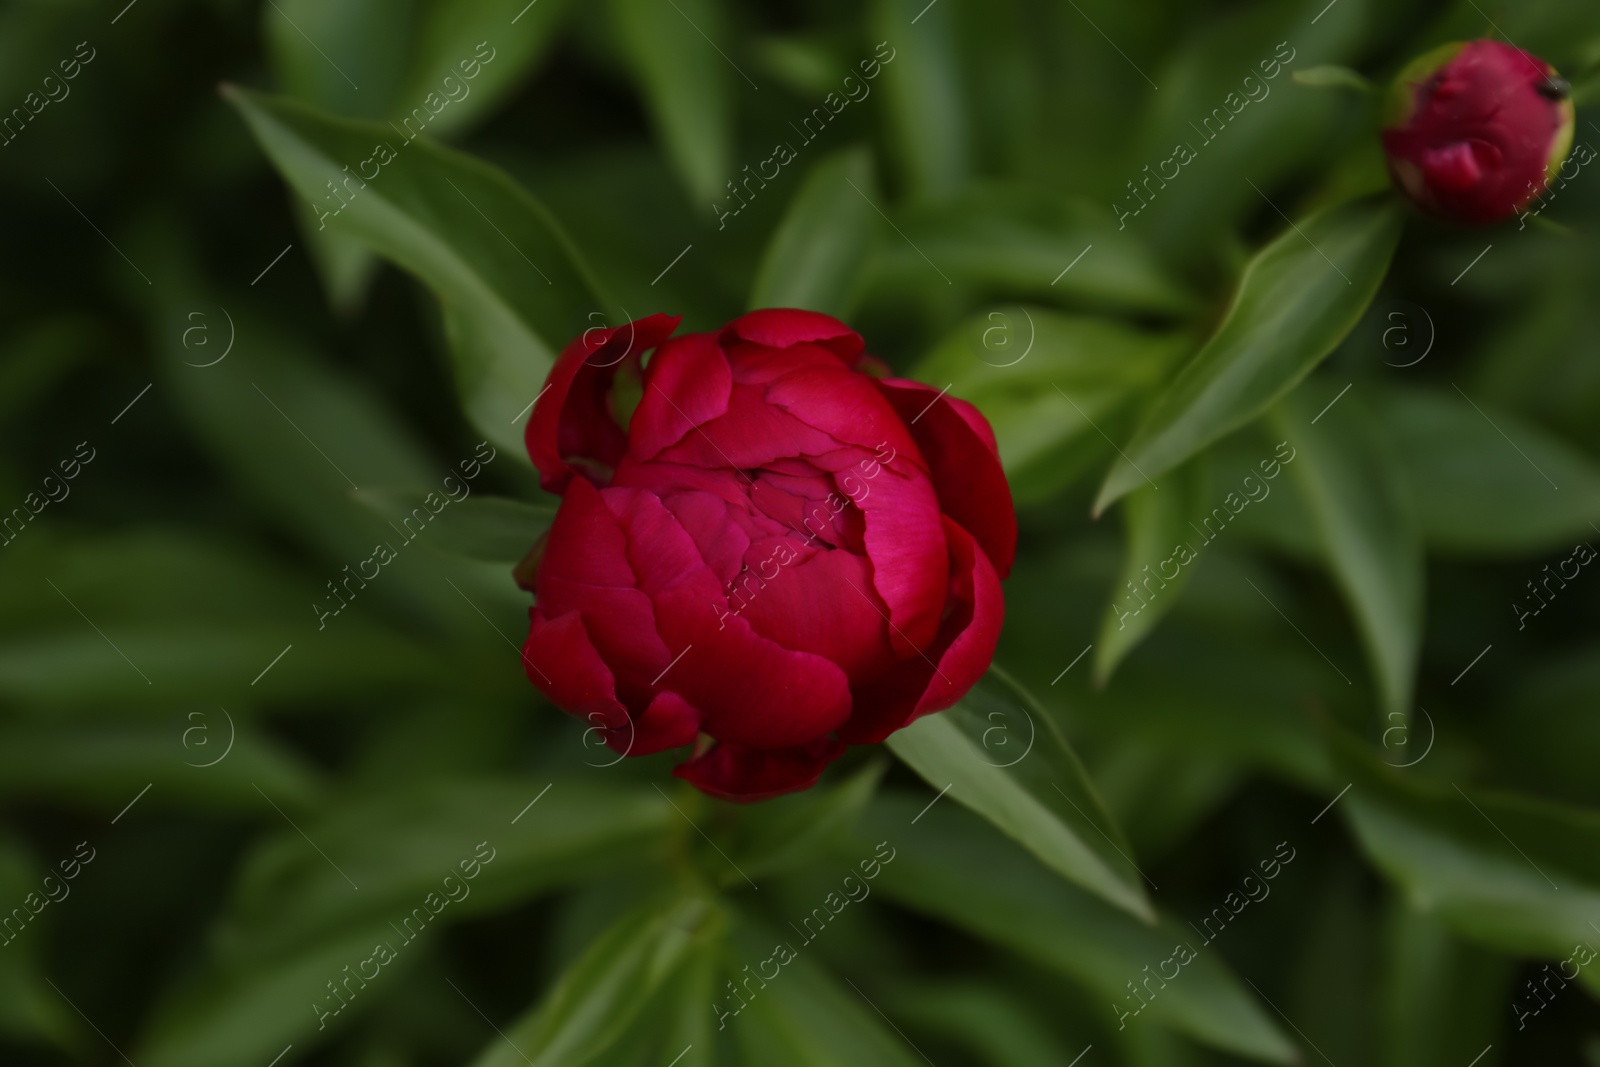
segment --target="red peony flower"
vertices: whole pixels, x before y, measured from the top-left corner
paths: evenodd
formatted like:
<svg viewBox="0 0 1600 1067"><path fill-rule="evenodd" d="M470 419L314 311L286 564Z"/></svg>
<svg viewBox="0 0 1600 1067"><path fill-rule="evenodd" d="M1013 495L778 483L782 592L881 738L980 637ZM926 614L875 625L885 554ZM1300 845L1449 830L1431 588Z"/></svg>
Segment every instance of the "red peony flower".
<svg viewBox="0 0 1600 1067"><path fill-rule="evenodd" d="M1392 88L1382 138L1392 176L1404 193L1421 208L1456 223L1482 224L1500 221L1519 211L1542 192L1571 147L1575 115L1566 84L1545 61L1494 39L1445 45L1418 58L1402 71Z"/></svg>
<svg viewBox="0 0 1600 1067"><path fill-rule="evenodd" d="M873 377L861 337L831 316L774 308L747 314L716 332L670 337L680 319L658 314L619 328L591 330L564 350L526 428L527 447L546 489L563 495L553 526L517 576L537 597L524 657L530 679L554 704L595 726L614 750L637 756L711 739L674 772L710 794L745 802L809 787L848 744L875 744L921 715L950 707L990 665L1004 614L1000 584L1013 560L1017 523L991 428L973 406L910 380Z"/></svg>

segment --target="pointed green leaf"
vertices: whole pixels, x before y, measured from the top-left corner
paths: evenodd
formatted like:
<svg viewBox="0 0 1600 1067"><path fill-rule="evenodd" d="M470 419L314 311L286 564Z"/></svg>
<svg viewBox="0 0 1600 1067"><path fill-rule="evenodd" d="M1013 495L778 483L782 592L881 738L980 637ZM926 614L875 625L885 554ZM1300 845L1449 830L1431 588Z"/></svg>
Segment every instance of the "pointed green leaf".
<svg viewBox="0 0 1600 1067"><path fill-rule="evenodd" d="M1202 449L1263 413L1332 352L1360 319L1384 277L1401 232L1403 216L1397 204L1385 197L1337 205L1295 225L1258 253L1245 270L1228 314L1213 336L1158 399L1109 472L1093 507L1097 514L1130 491L1152 479L1159 486L1162 476Z"/></svg>
<svg viewBox="0 0 1600 1067"><path fill-rule="evenodd" d="M940 200L958 190L971 172L971 131L958 50L957 21L950 6L924 5L917 0L874 0L870 6L871 36L879 41L871 57L862 56L862 62L880 63L878 88L883 92L891 140L907 184L914 196ZM914 30L907 32L913 19L918 20Z"/></svg>
<svg viewBox="0 0 1600 1067"><path fill-rule="evenodd" d="M463 0L425 0L418 13L412 51L389 111L399 121L412 115L414 129L419 123L418 108L430 113L426 132L433 137L454 135L480 125L492 111L520 88L555 46L573 5L571 0Z"/></svg>
<svg viewBox="0 0 1600 1067"><path fill-rule="evenodd" d="M904 238L887 239L868 286L873 293L901 299L943 300L929 262L958 285L969 285L980 292L1001 292L1032 301L1082 305L1102 313L1122 311L1165 317L1200 311L1200 302L1150 246L1126 228L1120 230L1103 203L1017 183L987 182L967 186L946 202L899 205L890 213ZM997 354L990 357L998 364L1005 360Z"/></svg>
<svg viewBox="0 0 1600 1067"><path fill-rule="evenodd" d="M431 516L429 545L440 550L487 562L517 563L527 556L554 518L555 508L553 504L531 504L508 498L485 496L471 496L451 500L437 510L426 506L430 495L437 502L445 499L438 491L363 489L353 494L354 499L391 521L400 522L420 509L424 516Z"/></svg>
<svg viewBox="0 0 1600 1067"><path fill-rule="evenodd" d="M19 934L14 919L0 952L0 1035L10 1041L47 1043L67 1050L84 1043L76 1033L78 1021L56 991L48 990L39 958L49 946L46 930L30 931L25 925ZM0 836L0 899L22 903L28 894L37 892L48 870L42 870L22 843L8 833ZM70 899L70 887L62 900Z"/></svg>
<svg viewBox="0 0 1600 1067"><path fill-rule="evenodd" d="M572 1067L592 1063L627 1033L658 989L709 943L719 939L727 921L716 905L706 898L691 896L665 905L658 899L624 917L593 943L535 1010L504 1030L473 1063L473 1067L524 1067L531 1062L544 1067Z"/></svg>
<svg viewBox="0 0 1600 1067"><path fill-rule="evenodd" d="M1064 1063L1070 1064L1074 1053L1041 1016L1020 1002L1012 990L979 978L931 983L903 983L889 993L888 1009L924 1030L965 1048L980 1061L998 1067L1059 1067Z"/></svg>
<svg viewBox="0 0 1600 1067"><path fill-rule="evenodd" d="M1044 498L1067 486L1091 462L1112 448L1096 427L1117 429L1116 421L1140 395L1154 389L1191 342L1181 333L1140 330L1115 320L1065 314L1026 305L1010 305L973 318L949 335L909 373L911 377L939 386L949 383L950 393L976 405L991 422L1014 496L1020 502Z"/></svg>
<svg viewBox="0 0 1600 1067"><path fill-rule="evenodd" d="M90 806L114 814L149 786L148 806L170 810L187 808L210 815L243 813L265 820L255 783L289 807L303 807L317 800L323 791L317 772L299 756L218 706L174 716L162 725L96 724L89 730L80 719L67 726L50 723L10 723L0 728L0 798L46 798L67 806Z"/></svg>
<svg viewBox="0 0 1600 1067"><path fill-rule="evenodd" d="M1190 542L1196 532L1190 523L1204 516L1209 503L1207 469L1203 463L1189 463L1175 472L1165 493L1147 485L1130 495L1125 513L1125 539L1127 547L1122 570L1110 593L1111 603L1095 643L1094 673L1097 685L1104 686L1121 660L1152 632L1164 615L1176 604L1193 573L1197 554Z"/></svg>
<svg viewBox="0 0 1600 1067"><path fill-rule="evenodd" d="M1469 554L1525 554L1570 546L1571 538L1590 539L1600 508L1600 464L1540 427L1497 408L1484 399L1446 388L1437 390L1393 389L1379 395L1378 409L1396 445L1395 458L1402 470L1428 545L1450 552Z"/></svg>
<svg viewBox="0 0 1600 1067"><path fill-rule="evenodd" d="M743 75L730 65L729 53L739 51L728 29L723 0L608 0L609 25L619 40L653 125L697 206L726 199L725 183L748 177L730 164L733 135L733 95L735 84L748 88Z"/></svg>
<svg viewBox="0 0 1600 1067"><path fill-rule="evenodd" d="M797 307L843 317L850 312L874 249L881 222L868 198L878 198L870 152L855 148L823 159L808 172L766 249L749 300L749 308Z"/></svg>
<svg viewBox="0 0 1600 1067"><path fill-rule="evenodd" d="M1424 783L1409 773L1382 765L1350 739L1336 741L1343 772L1354 784L1341 806L1370 860L1401 887L1413 907L1434 915L1464 935L1511 954L1555 960L1568 958L1578 942L1600 943L1600 814L1516 795L1487 793L1452 781L1447 784ZM1592 967L1582 967L1579 974L1590 989L1600 993L1600 977Z"/></svg>
<svg viewBox="0 0 1600 1067"><path fill-rule="evenodd" d="M916 912L947 923L1078 982L1104 1004L1106 1027L1166 1026L1213 1047L1258 1060L1286 1064L1296 1062L1295 1050L1265 1009L1230 971L1217 949L1207 947L1187 924L1168 917L1153 927L1065 885L1021 849L992 832L971 815L942 802L918 817L922 798L881 794L856 837L857 854L869 853L877 842L886 841L896 850L874 883L875 889ZM1187 944L1195 955L1141 1010L1126 986L1173 957L1178 944Z"/></svg>
<svg viewBox="0 0 1600 1067"><path fill-rule="evenodd" d="M1390 909L1385 965L1380 997L1384 1056L1383 1067L1457 1067L1469 1063L1505 1031L1505 1006L1512 998L1513 960L1462 940L1437 919L1396 899Z"/></svg>
<svg viewBox="0 0 1600 1067"><path fill-rule="evenodd" d="M413 129L424 127L435 138L471 127L514 91L552 46L571 6L569 0L541 0L532 6L525 0L274 0L260 9L264 35L281 87L290 96L322 112L343 117L401 121L410 115Z"/></svg>
<svg viewBox="0 0 1600 1067"><path fill-rule="evenodd" d="M264 36L284 93L326 114L405 123L438 139L473 127L517 87L552 45L570 4L568 0L544 0L531 8L522 0L277 0L261 8ZM361 241L317 225L316 213L301 199L296 211L301 233L335 309L350 314L360 305L375 275L377 260ZM515 19L515 33L499 33Z"/></svg>
<svg viewBox="0 0 1600 1067"><path fill-rule="evenodd" d="M1423 626L1424 560L1422 541L1403 482L1397 474L1398 456L1358 395L1336 395L1338 388L1304 388L1287 397L1271 415L1276 435L1289 441L1297 454L1289 468L1311 517L1325 558L1353 614L1377 682L1385 715L1409 713Z"/></svg>
<svg viewBox="0 0 1600 1067"><path fill-rule="evenodd" d="M596 285L559 226L535 199L495 168L422 139L410 140L393 125L332 120L300 105L229 87L224 92L293 189L318 208L321 223L355 238L420 278L442 303L461 404L480 432L514 456L523 454L520 427L560 348L591 324L586 316L607 311Z"/></svg>
<svg viewBox="0 0 1600 1067"><path fill-rule="evenodd" d="M452 919L501 909L544 890L653 860L672 811L654 790L607 788L577 781L451 780L412 785L404 790L348 801L314 819L296 820L323 853L306 847L305 838L290 829L255 848L243 862L223 940L236 955L274 954L363 919L401 916L438 886L440 879L480 852L492 854L466 897L446 910ZM270 812L269 800L281 803L281 798L262 797L261 809Z"/></svg>
<svg viewBox="0 0 1600 1067"><path fill-rule="evenodd" d="M403 986L405 974L426 960L424 945L408 946L384 922L365 922L276 959L188 974L176 993L157 1005L132 1062L157 1063L167 1067L259 1067L292 1043L305 1051L329 1037ZM395 954L369 983L346 977L373 960L379 943ZM337 980L352 982L336 995L329 987ZM350 998L346 1008L337 1011L341 996Z"/></svg>
<svg viewBox="0 0 1600 1067"><path fill-rule="evenodd" d="M1126 846L1077 757L1049 715L1020 687L996 667L956 708L922 718L891 736L886 744L936 790L947 790L951 799L974 810L1025 847L1059 875L1147 922L1155 919Z"/></svg>
<svg viewBox="0 0 1600 1067"><path fill-rule="evenodd" d="M808 953L803 942L797 946L782 933L770 934L749 922L741 922L733 942L737 963L730 962L727 969L734 973L744 960L777 961L783 958L773 947L780 940L795 953L766 988L752 995L744 1008L720 1018L725 1027L718 1035L741 1049L740 1063L782 1064L786 1067L834 1067L841 1064L870 1064L888 1067L916 1067L924 1061L902 1036L891 1029L858 985L854 990L839 981ZM733 1006L732 998L724 994L717 1003L726 1011Z"/></svg>
<svg viewBox="0 0 1600 1067"><path fill-rule="evenodd" d="M422 0L275 0L259 7L261 33L282 91L329 114L377 119L394 117L391 112L406 74L405 68Z"/></svg>
<svg viewBox="0 0 1600 1067"><path fill-rule="evenodd" d="M730 849L742 873L753 880L769 874L789 872L815 861L848 835L875 793L887 764L876 757L844 780L735 810L731 815L737 819L736 844Z"/></svg>

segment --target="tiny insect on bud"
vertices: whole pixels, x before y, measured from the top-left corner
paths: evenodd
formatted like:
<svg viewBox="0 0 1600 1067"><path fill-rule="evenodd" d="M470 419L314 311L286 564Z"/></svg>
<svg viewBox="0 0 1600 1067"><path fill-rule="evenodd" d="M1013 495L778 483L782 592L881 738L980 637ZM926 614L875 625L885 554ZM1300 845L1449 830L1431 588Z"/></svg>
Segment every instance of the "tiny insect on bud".
<svg viewBox="0 0 1600 1067"><path fill-rule="evenodd" d="M1546 79L1537 86L1537 92L1546 99L1559 102L1567 100L1570 95L1570 83L1562 78L1553 76Z"/></svg>

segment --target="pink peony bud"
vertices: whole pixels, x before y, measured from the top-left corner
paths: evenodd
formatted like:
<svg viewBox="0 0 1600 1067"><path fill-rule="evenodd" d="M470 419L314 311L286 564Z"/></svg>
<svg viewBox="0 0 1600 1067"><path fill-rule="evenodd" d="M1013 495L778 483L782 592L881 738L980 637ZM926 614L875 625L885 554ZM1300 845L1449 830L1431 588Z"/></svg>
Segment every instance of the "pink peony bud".
<svg viewBox="0 0 1600 1067"><path fill-rule="evenodd" d="M1425 210L1452 222L1487 225L1510 217L1542 193L1572 145L1575 116L1567 85L1545 61L1504 43L1488 39L1448 44L1422 55L1400 72L1390 92L1382 136L1391 176L1410 200Z"/></svg>

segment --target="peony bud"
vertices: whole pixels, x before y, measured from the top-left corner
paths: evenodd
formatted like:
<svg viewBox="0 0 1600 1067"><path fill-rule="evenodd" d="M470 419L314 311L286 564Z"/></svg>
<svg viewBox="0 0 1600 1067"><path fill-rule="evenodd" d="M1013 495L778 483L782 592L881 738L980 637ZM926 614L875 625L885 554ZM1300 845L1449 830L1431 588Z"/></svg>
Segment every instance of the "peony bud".
<svg viewBox="0 0 1600 1067"><path fill-rule="evenodd" d="M589 723L615 751L634 756L696 745L676 773L707 793L744 802L808 787L848 745L875 744L920 716L949 708L984 674L996 646L1004 608L1000 587L1015 554L1016 520L992 430L977 408L918 382L871 374L881 367L855 332L834 318L808 311L772 309L749 313L715 332L672 336L678 320L661 315L579 337L561 356L526 428L527 445L545 488L563 497L542 549L517 569L517 579L538 597L523 655L530 679L555 705Z"/></svg>
<svg viewBox="0 0 1600 1067"><path fill-rule="evenodd" d="M1382 139L1392 177L1410 200L1433 215L1458 223L1485 225L1511 217L1543 192L1572 145L1575 113L1567 85L1545 61L1504 43L1485 39L1444 45L1416 59L1398 75L1388 97Z"/></svg>

